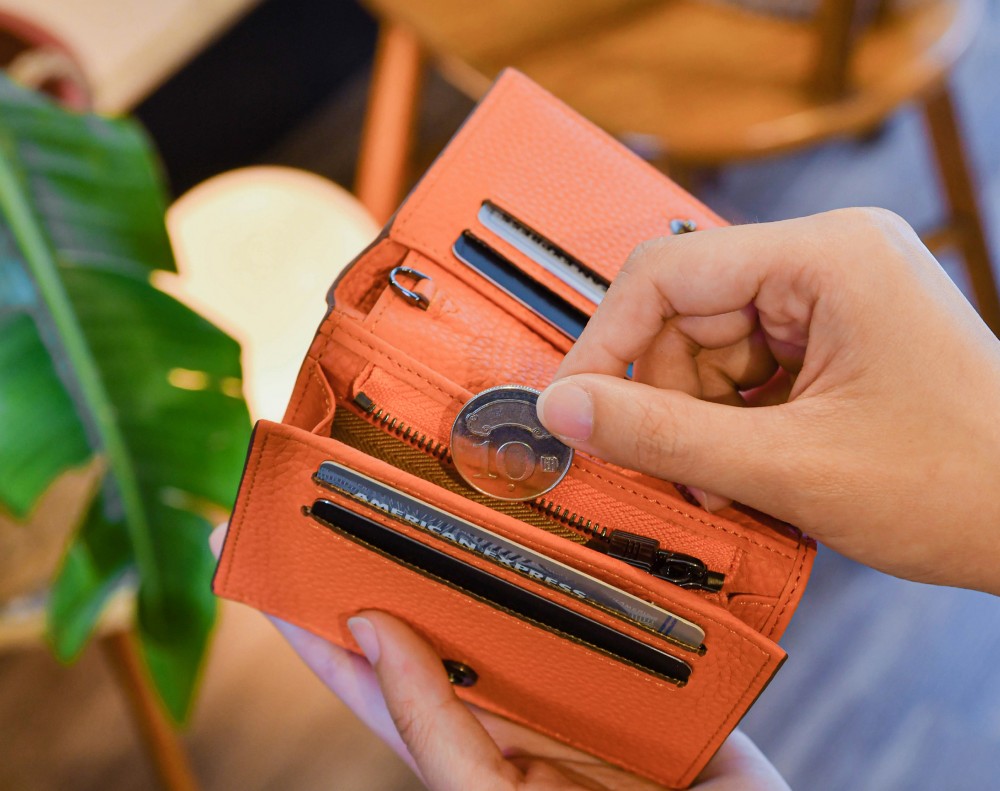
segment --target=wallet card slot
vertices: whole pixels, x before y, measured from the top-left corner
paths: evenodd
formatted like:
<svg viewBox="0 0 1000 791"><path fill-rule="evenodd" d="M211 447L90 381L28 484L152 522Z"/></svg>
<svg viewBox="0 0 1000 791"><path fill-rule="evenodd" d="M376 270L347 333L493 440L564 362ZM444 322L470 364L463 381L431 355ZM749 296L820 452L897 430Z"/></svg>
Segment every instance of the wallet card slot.
<svg viewBox="0 0 1000 791"><path fill-rule="evenodd" d="M530 591L384 526L330 500L319 499L309 508L308 515L316 521L406 567L425 574L444 584L454 587L481 601L564 637L681 686L688 682L692 667L682 660Z"/></svg>
<svg viewBox="0 0 1000 791"><path fill-rule="evenodd" d="M692 779L682 772L705 750L714 750L778 668L783 650L719 607L690 592L641 577L633 568L618 568L578 546L530 528L413 478L338 442L289 426L263 421L258 427L214 584L216 592L303 627L343 647L358 651L346 626L347 619L365 609L378 609L401 619L429 640L438 654L471 665L480 674L477 685L457 691L465 700L603 757L614 758L605 734L610 733L634 746L636 757L654 756L644 766L655 775L668 757L679 771L660 780L679 786ZM301 515L300 506L327 495L311 479L316 469L330 457L451 512L462 513L545 553L618 581L619 586L667 607L704 626L708 651L704 656L684 655L692 669L691 680L683 688L514 616L421 574L414 573ZM565 605L653 646L660 644L658 637L571 599ZM548 588L525 579L524 585L544 596L556 595ZM514 573L498 567L496 574L515 580ZM399 524L398 530L417 538L418 532ZM663 729L676 723L674 735Z"/></svg>
<svg viewBox="0 0 1000 791"><path fill-rule="evenodd" d="M496 532L491 525L473 522L458 514L438 507L423 499L333 460L326 460L312 476L317 485L362 506L366 513L388 517L399 524L415 530L422 539L451 548L459 548L462 554L487 560L496 567L514 571L523 579L542 583L562 597L585 602L590 606L640 627L688 651L703 654L705 634L701 627L680 615L622 589L579 568Z"/></svg>
<svg viewBox="0 0 1000 791"><path fill-rule="evenodd" d="M590 303L591 310L600 304L607 292L610 282L536 229L529 226L507 211L488 199L482 203L477 216L478 221L493 234L509 244L547 273L554 276L571 289L573 293L582 297Z"/></svg>
<svg viewBox="0 0 1000 791"><path fill-rule="evenodd" d="M526 273L482 240L467 230L463 232L454 243L453 251L456 258L484 278L495 287L562 332L572 341L576 341L582 333L590 316Z"/></svg>

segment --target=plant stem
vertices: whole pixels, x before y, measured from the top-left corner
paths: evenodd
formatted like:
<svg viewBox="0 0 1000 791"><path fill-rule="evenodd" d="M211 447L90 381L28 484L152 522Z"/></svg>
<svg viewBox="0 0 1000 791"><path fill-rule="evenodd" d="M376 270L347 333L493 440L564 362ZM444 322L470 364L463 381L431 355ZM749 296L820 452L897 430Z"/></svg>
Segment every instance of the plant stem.
<svg viewBox="0 0 1000 791"><path fill-rule="evenodd" d="M154 601L159 599L161 586L146 513L128 449L116 420L115 409L105 389L99 369L90 351L72 305L59 276L58 265L49 242L24 195L24 187L6 156L0 154L0 213L6 218L16 243L31 273L45 308L63 347L70 372L80 393L100 447L94 450L103 452L122 504L126 527L145 589Z"/></svg>

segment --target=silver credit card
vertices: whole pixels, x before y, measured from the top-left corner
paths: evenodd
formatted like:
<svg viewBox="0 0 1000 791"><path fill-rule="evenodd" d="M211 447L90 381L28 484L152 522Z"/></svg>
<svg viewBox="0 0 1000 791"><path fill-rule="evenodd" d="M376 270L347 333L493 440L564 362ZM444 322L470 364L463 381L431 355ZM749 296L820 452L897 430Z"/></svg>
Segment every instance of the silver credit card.
<svg viewBox="0 0 1000 791"><path fill-rule="evenodd" d="M596 305L600 304L607 292L610 285L608 281L536 231L530 228L493 203L487 201L482 204L477 216L482 225Z"/></svg>
<svg viewBox="0 0 1000 791"><path fill-rule="evenodd" d="M694 623L587 574L468 521L417 499L333 461L325 461L313 476L316 482L389 516L432 534L542 583L610 611L666 637L694 651L700 651L705 637L704 630Z"/></svg>

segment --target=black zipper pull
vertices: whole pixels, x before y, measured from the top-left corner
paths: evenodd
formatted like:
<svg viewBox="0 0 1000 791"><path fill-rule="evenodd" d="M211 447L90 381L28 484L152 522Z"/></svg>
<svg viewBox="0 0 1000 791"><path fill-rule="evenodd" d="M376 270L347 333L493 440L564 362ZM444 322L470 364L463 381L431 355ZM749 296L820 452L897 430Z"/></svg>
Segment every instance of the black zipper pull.
<svg viewBox="0 0 1000 791"><path fill-rule="evenodd" d="M693 556L660 549L659 542L655 539L616 529L603 538L592 538L585 544L588 548L595 549L681 587L716 592L723 587L725 575L709 570L703 561Z"/></svg>

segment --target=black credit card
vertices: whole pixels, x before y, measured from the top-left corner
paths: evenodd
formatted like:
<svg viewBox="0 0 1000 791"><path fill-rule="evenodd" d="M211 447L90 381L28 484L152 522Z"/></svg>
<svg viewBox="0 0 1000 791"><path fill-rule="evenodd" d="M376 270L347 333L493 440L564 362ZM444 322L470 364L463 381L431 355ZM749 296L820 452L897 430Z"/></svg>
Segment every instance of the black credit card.
<svg viewBox="0 0 1000 791"><path fill-rule="evenodd" d="M469 231L464 231L453 245L453 252L456 257L500 289L550 324L560 330L573 341L577 340L589 320L589 316L543 284L535 280L498 252Z"/></svg>
<svg viewBox="0 0 1000 791"><path fill-rule="evenodd" d="M691 675L691 667L684 661L592 619L400 533L375 521L325 499L317 499L309 512L314 519L342 535L375 550L402 565L414 567L437 579L460 589L491 605L508 610L617 659L629 663L682 687Z"/></svg>

